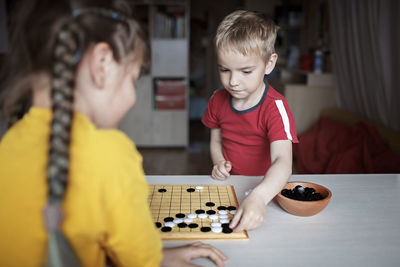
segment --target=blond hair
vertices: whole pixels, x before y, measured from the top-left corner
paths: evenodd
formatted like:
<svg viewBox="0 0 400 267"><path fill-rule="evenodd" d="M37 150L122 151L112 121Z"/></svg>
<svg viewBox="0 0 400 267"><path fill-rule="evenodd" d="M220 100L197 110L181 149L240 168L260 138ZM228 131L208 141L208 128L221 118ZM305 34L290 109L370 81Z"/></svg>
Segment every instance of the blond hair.
<svg viewBox="0 0 400 267"><path fill-rule="evenodd" d="M218 27L215 39L215 45L216 49L231 49L236 50L245 55L252 53L259 54L264 60L268 60L271 55L275 52L274 45L276 38L278 28L271 19L267 19L254 12L241 10L238 10L225 17Z"/></svg>

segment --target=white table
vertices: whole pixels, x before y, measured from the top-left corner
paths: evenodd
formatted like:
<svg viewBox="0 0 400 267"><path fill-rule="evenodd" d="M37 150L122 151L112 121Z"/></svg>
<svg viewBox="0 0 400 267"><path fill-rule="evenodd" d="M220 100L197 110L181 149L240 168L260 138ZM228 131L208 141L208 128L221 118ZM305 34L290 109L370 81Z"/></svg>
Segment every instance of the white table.
<svg viewBox="0 0 400 267"><path fill-rule="evenodd" d="M221 241L204 241L217 247L229 258L225 266L343 266L400 266L400 174L368 175L293 175L290 181L308 181L324 185L332 191L333 196L328 206L319 214L309 217L299 217L290 214L281 209L277 203L273 201L267 205L267 219L264 225L257 229L249 232L249 240ZM214 181L208 176L147 176L149 184L233 184L240 204L243 199L246 191L252 188L259 183L262 177L233 176L223 182ZM207 259L199 259L192 262L204 266L215 266ZM163 246L168 247L190 243L165 241Z"/></svg>

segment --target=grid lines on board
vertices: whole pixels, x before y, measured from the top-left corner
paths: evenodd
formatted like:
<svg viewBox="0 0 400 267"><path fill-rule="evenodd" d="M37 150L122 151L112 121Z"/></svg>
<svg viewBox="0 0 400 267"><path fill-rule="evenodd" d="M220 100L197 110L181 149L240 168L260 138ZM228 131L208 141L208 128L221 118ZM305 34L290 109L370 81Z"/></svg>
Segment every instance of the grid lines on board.
<svg viewBox="0 0 400 267"><path fill-rule="evenodd" d="M232 185L192 185L177 184L173 185L163 184L149 185L149 204L153 220L160 233L163 240L188 240L211 239L248 239L247 231L243 231L238 233L233 233L228 226L234 215L238 206L236 195Z"/></svg>

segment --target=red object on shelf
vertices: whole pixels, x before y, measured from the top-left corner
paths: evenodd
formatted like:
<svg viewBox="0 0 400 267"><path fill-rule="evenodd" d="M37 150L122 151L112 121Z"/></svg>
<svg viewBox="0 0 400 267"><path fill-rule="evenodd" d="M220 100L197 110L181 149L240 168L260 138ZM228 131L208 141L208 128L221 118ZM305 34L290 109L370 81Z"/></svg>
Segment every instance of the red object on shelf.
<svg viewBox="0 0 400 267"><path fill-rule="evenodd" d="M300 63L300 69L304 71L311 71L313 68L313 56L309 54L301 56Z"/></svg>
<svg viewBox="0 0 400 267"><path fill-rule="evenodd" d="M186 87L186 82L183 80L156 80L155 84L156 86L156 94L161 96L174 95L185 95Z"/></svg>
<svg viewBox="0 0 400 267"><path fill-rule="evenodd" d="M155 82L155 106L157 110L176 110L185 109L186 84L186 81L181 79L157 79Z"/></svg>

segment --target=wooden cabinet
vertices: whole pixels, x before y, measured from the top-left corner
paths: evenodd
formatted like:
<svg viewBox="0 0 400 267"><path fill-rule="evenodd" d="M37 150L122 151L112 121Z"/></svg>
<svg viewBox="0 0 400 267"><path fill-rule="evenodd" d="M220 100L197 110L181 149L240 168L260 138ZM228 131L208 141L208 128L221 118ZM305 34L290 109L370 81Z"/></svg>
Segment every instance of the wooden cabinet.
<svg viewBox="0 0 400 267"><path fill-rule="evenodd" d="M186 147L188 143L188 123L189 65L189 0L153 1L136 1L133 8L141 12L138 19L148 32L149 36L149 46L151 50L150 68L147 73L140 78L136 85L137 93L137 102L121 122L120 127L139 147L156 147L179 146Z"/></svg>

